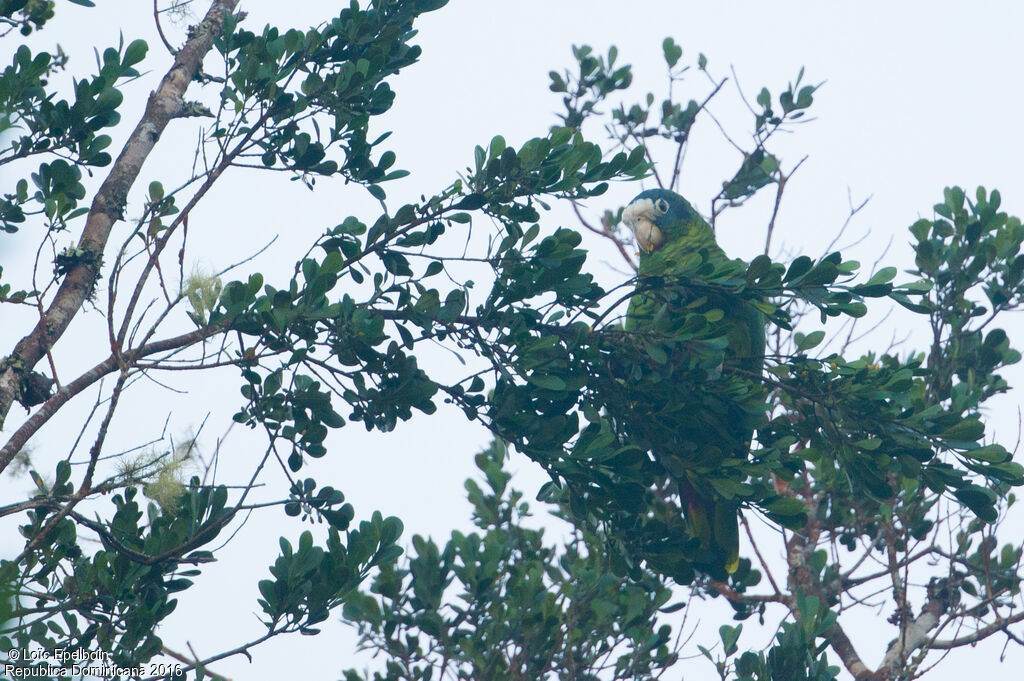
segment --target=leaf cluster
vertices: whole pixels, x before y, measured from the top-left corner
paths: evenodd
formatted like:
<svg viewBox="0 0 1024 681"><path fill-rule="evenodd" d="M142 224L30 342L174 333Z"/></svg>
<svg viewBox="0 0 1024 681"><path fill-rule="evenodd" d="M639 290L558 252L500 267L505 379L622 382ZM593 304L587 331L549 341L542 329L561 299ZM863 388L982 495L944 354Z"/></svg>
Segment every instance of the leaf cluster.
<svg viewBox="0 0 1024 681"><path fill-rule="evenodd" d="M478 532L454 532L443 547L418 535L411 539L415 552L403 565L386 568L374 579L371 590L349 600L344 609L345 619L360 630L362 647L386 655L386 669L371 676L351 669L344 673L346 681L406 679L572 679L601 677L637 680L653 679L677 661L669 625L658 625L658 614L672 594L660 579L649 572L634 583L623 584L609 572L598 538L578 532L572 542L557 548L545 539L543 530L529 529L522 523L530 512L520 492L509 486L510 474L503 468L507 450L497 441L475 458L486 486L472 479L465 481Z"/></svg>

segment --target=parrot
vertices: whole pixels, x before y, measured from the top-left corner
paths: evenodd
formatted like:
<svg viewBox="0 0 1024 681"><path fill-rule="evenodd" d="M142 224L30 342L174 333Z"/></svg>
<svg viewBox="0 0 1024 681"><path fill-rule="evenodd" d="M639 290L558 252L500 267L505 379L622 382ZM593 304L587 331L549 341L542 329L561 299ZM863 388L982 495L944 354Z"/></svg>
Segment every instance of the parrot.
<svg viewBox="0 0 1024 681"><path fill-rule="evenodd" d="M639 343L665 341L672 354L667 359L668 369L659 369L660 375L691 377L660 389L664 399L647 399L631 408L632 427L677 486L687 532L699 540L705 559L699 562L733 573L738 567L740 501L730 494L720 492L722 477L736 471L736 459L748 460L757 412L763 413L763 388L759 381L764 363L766 317L752 302L723 286L700 286L702 273L723 276L743 275L745 262L730 259L718 245L711 227L683 196L669 190L653 189L642 192L623 209L622 222L631 229L639 248L636 289L629 302L623 329ZM680 324L686 332L694 315L701 315L714 324L709 352L697 352L684 340L673 342L672 335L682 338Z"/></svg>

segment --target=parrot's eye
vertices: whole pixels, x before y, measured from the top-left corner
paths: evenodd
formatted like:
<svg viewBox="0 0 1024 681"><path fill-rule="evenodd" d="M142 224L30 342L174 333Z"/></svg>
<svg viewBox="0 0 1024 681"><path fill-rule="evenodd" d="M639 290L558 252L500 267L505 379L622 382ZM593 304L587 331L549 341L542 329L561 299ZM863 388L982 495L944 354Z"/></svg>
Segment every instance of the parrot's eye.
<svg viewBox="0 0 1024 681"><path fill-rule="evenodd" d="M668 202L664 199L658 199L654 205L657 212L662 215L666 214L669 210L669 206Z"/></svg>

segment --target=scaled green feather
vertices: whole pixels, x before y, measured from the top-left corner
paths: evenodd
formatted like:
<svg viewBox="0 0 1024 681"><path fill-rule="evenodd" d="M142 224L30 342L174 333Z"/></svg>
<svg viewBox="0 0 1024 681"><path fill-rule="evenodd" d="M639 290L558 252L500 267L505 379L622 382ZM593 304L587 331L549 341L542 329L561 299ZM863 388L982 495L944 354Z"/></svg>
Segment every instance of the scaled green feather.
<svg viewBox="0 0 1024 681"><path fill-rule="evenodd" d="M757 413L763 403L758 382L763 367L765 347L765 317L751 302L714 283L730 273L741 275L746 268L742 261L730 260L717 244L711 227L680 195L661 189L643 192L624 209L623 220L635 233L640 249L637 290L630 302L624 326L640 343L662 345L673 349L666 375L679 377L677 396L664 404L638 405L629 425L640 445L646 447L676 483L690 533L700 541L704 557L699 563L733 572L738 564L740 500L729 492L736 480L729 482L730 460L747 459ZM700 381L682 380L698 373Z"/></svg>

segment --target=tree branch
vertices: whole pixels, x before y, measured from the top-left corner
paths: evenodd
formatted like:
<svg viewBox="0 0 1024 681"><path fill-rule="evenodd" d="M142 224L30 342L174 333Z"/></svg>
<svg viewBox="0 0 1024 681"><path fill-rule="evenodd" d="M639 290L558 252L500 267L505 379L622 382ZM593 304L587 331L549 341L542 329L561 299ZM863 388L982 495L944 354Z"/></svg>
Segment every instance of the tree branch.
<svg viewBox="0 0 1024 681"><path fill-rule="evenodd" d="M143 165L169 122L182 114L185 104L183 96L222 29L224 17L235 8L238 0L214 0L207 14L175 57L174 63L157 88L150 96L144 113L94 197L84 229L77 245L78 249L94 256L83 260L68 272L43 317L32 331L18 342L12 354L16 362L10 362L0 375L0 428L18 393L22 376L43 358L51 345L61 337L93 291L98 280L101 260L114 225L122 218L129 190L137 179Z"/></svg>
<svg viewBox="0 0 1024 681"><path fill-rule="evenodd" d="M862 661L849 638L840 625L836 623L825 634L825 638L836 653L849 673L858 681L866 681L872 679L874 675L871 671Z"/></svg>
<svg viewBox="0 0 1024 681"><path fill-rule="evenodd" d="M930 649L941 649L945 650L969 645L973 645L1005 629L1010 625L1024 620L1024 610L1007 617L1001 617L999 620L979 629L971 634L948 640L937 640L927 644Z"/></svg>
<svg viewBox="0 0 1024 681"><path fill-rule="evenodd" d="M68 401L103 377L119 369L119 363L116 356L112 355L70 383L66 384L43 404L41 408L20 426L0 450L0 473L4 470L34 434ZM146 344L121 356L127 366L146 356L181 348L206 339L223 331L223 327L219 325L205 327L179 336Z"/></svg>
<svg viewBox="0 0 1024 681"><path fill-rule="evenodd" d="M912 653L927 645L931 645L929 633L939 624L940 618L949 608L952 596L959 588L952 578L934 579L928 586L928 598L917 617L905 624L901 635L891 642L880 666L872 677L872 681L889 681L898 677L904 667L905 662Z"/></svg>

